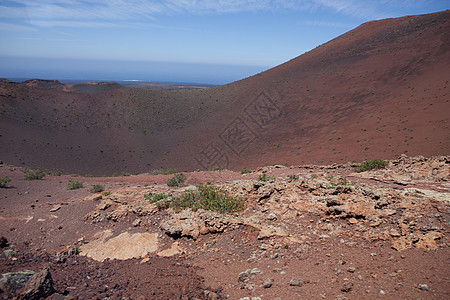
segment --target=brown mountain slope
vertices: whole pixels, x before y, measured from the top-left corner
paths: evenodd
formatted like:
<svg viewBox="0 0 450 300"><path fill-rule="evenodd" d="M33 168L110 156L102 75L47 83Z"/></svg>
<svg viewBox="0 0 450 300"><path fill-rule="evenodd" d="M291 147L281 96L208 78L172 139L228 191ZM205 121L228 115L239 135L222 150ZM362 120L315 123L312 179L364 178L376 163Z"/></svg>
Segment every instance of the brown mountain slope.
<svg viewBox="0 0 450 300"><path fill-rule="evenodd" d="M393 158L405 152L409 155L425 155L448 154L450 147L450 133L449 126L450 106L448 93L450 76L450 11L432 14L369 22L311 51L277 67L249 78L227 85L208 89L184 91L160 91L120 89L84 94L4 83L0 84L1 125L0 150L4 162L36 167L61 168L71 172L98 174L126 171L139 172L151 169L173 167L182 170L219 167L239 169L273 163L288 164L341 162L371 158Z"/></svg>

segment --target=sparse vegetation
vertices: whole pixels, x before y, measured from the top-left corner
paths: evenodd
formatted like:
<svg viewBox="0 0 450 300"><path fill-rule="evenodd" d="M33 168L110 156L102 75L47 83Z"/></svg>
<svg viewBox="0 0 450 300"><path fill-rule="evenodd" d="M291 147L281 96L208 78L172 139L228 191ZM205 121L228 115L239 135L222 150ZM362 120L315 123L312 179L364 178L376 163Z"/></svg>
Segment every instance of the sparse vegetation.
<svg viewBox="0 0 450 300"><path fill-rule="evenodd" d="M150 203L155 203L161 200L169 198L168 197L168 195L163 193L154 194L148 193L150 194L145 194L144 197L145 199L149 200Z"/></svg>
<svg viewBox="0 0 450 300"><path fill-rule="evenodd" d="M112 193L110 191L106 191L101 194L106 197L110 195Z"/></svg>
<svg viewBox="0 0 450 300"><path fill-rule="evenodd" d="M224 169L220 167L214 167L216 168L211 168L207 170L209 171L220 171Z"/></svg>
<svg viewBox="0 0 450 300"><path fill-rule="evenodd" d="M38 169L34 169L30 170L25 170L24 173L24 178L27 180L41 180L45 175L45 174L44 170Z"/></svg>
<svg viewBox="0 0 450 300"><path fill-rule="evenodd" d="M166 180L166 184L170 187L180 187L184 185L184 182L186 179L185 175L181 173L175 175L169 179Z"/></svg>
<svg viewBox="0 0 450 300"><path fill-rule="evenodd" d="M357 169L357 172L362 172L377 169L382 169L386 167L387 166L387 162L383 160L379 159L376 159L372 160L367 160L362 163L361 164Z"/></svg>
<svg viewBox="0 0 450 300"><path fill-rule="evenodd" d="M155 203L156 206L158 210L160 210L165 209L170 207L170 202L168 200L164 199L164 200L159 201Z"/></svg>
<svg viewBox="0 0 450 300"><path fill-rule="evenodd" d="M76 189L83 188L83 183L85 182L71 179L68 183L67 190L72 190Z"/></svg>
<svg viewBox="0 0 450 300"><path fill-rule="evenodd" d="M259 175L258 180L261 181L267 181L274 180L274 177L266 174L266 173Z"/></svg>
<svg viewBox="0 0 450 300"><path fill-rule="evenodd" d="M245 201L240 197L231 197L227 192L209 184L200 184L196 190L187 191L181 196L173 200L169 205L177 211L189 208L193 210L203 209L221 212L235 212L242 211L245 207Z"/></svg>
<svg viewBox="0 0 450 300"><path fill-rule="evenodd" d="M253 170L247 168L243 168L240 172L241 174L245 174L253 172Z"/></svg>
<svg viewBox="0 0 450 300"><path fill-rule="evenodd" d="M96 193L105 191L104 190L104 186L97 184L94 185L93 184L90 190L91 193Z"/></svg>
<svg viewBox="0 0 450 300"><path fill-rule="evenodd" d="M153 175L160 175L160 174L164 175L168 175L177 173L177 170L172 168L169 168L165 170L161 170L157 169L149 171L148 174Z"/></svg>
<svg viewBox="0 0 450 300"><path fill-rule="evenodd" d="M289 182L294 181L295 181L299 180L299 176L294 174L290 175L288 175L287 178Z"/></svg>
<svg viewBox="0 0 450 300"><path fill-rule="evenodd" d="M11 182L11 178L5 175L3 175L2 177L1 175L0 182L0 188L6 188L8 183Z"/></svg>
<svg viewBox="0 0 450 300"><path fill-rule="evenodd" d="M61 176L63 173L63 171L59 169L52 169L50 170L46 170L46 172L48 175L57 176Z"/></svg>

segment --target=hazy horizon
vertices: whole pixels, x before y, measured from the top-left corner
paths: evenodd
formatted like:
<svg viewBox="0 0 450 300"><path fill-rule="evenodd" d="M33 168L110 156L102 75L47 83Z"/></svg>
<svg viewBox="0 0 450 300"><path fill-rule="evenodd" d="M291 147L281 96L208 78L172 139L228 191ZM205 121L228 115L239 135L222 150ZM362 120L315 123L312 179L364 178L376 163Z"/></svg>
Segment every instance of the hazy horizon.
<svg viewBox="0 0 450 300"><path fill-rule="evenodd" d="M60 59L43 59L7 57L0 57L0 77L5 78L21 78L55 80L118 81L137 80L147 82L159 82L192 83L216 85L222 85L257 74L268 69L267 67L228 65L163 62L133 62L127 61ZM218 74L219 76L212 76L212 74ZM43 66L47 69L42 70Z"/></svg>
<svg viewBox="0 0 450 300"><path fill-rule="evenodd" d="M79 0L58 1L52 0L8 0L0 3L0 77L17 77L51 79L75 78L80 79L136 79L149 81L194 82L209 84L224 84L239 80L276 66L300 55L368 21L408 15L431 13L448 9L448 1L438 0L419 0L415 1L395 0L384 1L356 0L302 0L222 1L200 0L196 1L140 0L131 2L99 0L91 3Z"/></svg>

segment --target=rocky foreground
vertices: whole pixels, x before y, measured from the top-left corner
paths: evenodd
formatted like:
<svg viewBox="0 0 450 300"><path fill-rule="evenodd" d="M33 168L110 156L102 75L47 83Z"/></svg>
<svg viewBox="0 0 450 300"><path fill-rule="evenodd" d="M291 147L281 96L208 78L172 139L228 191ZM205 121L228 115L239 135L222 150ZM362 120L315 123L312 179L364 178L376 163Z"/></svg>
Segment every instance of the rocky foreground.
<svg viewBox="0 0 450 300"><path fill-rule="evenodd" d="M1 189L0 232L2 239L0 294L5 300L14 297L26 299L50 298L55 299L315 299L449 299L449 253L450 157L402 157L389 162L387 168L357 173L356 164L288 167L279 165L262 168L244 175L229 171L201 172L186 173L186 186L169 188L165 182L171 175L143 175L115 178L82 178L70 176L47 176L38 181L26 181L18 168L2 165L0 174L12 177L9 188ZM245 201L245 210L232 213L222 213L205 210L174 210L169 204L179 196L205 181ZM69 179L84 181L85 189L66 190ZM88 184L97 184L106 187L102 193L89 193ZM151 195L163 195L160 200L151 200Z"/></svg>

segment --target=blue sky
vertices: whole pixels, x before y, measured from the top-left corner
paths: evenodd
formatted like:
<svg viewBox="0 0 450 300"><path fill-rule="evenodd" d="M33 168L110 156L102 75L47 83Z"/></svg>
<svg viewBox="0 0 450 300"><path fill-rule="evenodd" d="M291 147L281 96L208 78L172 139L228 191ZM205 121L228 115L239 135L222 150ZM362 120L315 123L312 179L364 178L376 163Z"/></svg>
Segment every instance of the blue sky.
<svg viewBox="0 0 450 300"><path fill-rule="evenodd" d="M441 11L449 8L449 0L282 0L278 1L262 0L137 0L133 1L119 0L0 0L0 77L24 77L56 79L115 80L135 79L154 81L170 81L221 84L238 80L275 66L314 48L370 20Z"/></svg>

